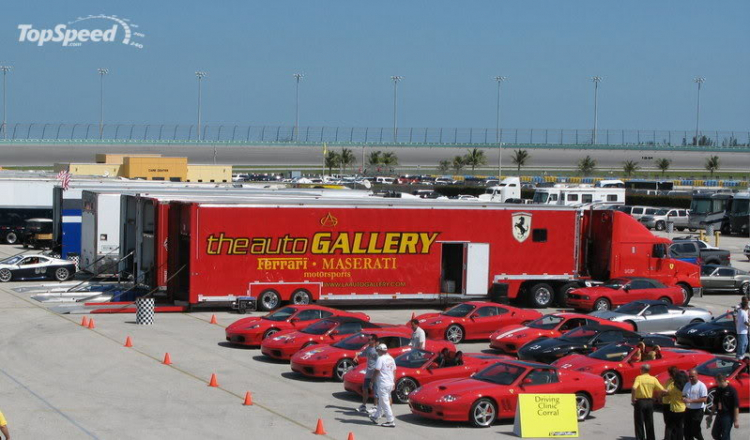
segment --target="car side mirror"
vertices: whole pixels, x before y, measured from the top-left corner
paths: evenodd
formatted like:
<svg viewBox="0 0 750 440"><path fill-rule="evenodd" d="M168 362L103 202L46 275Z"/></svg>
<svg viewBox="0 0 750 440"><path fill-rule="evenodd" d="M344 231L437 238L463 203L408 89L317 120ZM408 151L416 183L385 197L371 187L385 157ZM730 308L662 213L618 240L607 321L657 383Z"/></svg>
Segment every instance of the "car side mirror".
<svg viewBox="0 0 750 440"><path fill-rule="evenodd" d="M293 324L294 324L300 321L299 318L291 318L289 322Z"/></svg>
<svg viewBox="0 0 750 440"><path fill-rule="evenodd" d="M471 320L475 320L476 319L476 315L471 315L470 318Z"/></svg>
<svg viewBox="0 0 750 440"><path fill-rule="evenodd" d="M630 286L628 285L624 285L622 288L622 290L627 291L631 290L630 289Z"/></svg>

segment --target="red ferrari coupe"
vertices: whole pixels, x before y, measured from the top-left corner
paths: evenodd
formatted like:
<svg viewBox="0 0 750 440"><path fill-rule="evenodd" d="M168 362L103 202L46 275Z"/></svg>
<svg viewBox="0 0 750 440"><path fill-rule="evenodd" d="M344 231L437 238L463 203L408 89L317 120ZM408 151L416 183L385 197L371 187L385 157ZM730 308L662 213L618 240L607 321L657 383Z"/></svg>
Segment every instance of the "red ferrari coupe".
<svg viewBox="0 0 750 440"><path fill-rule="evenodd" d="M394 357L411 350L409 335L402 332L385 329L374 329L354 335L330 345L322 345L310 347L302 350L293 355L291 359L291 369L295 372L309 377L332 378L339 381L343 381L344 375L355 366L357 361L356 357L365 347L371 334L377 335L379 342L385 345L389 348L388 352ZM445 348L455 352L455 347L451 342L427 339L426 348L431 351L439 351Z"/></svg>
<svg viewBox="0 0 750 440"><path fill-rule="evenodd" d="M575 289L570 291L567 298L567 305L578 310L590 311L595 310L610 310L618 306L637 300L661 300L669 304L686 305L690 301L685 295L681 286L666 286L655 280L644 278L618 278L609 281L602 285Z"/></svg>
<svg viewBox="0 0 750 440"><path fill-rule="evenodd" d="M420 321L420 326L429 338L438 339L446 339L455 344L459 343L465 340L480 339L488 339L490 335L499 328L513 324L524 324L542 316L539 312L488 302L478 302L474 301L459 304L441 313L431 313L419 315L416 319Z"/></svg>
<svg viewBox="0 0 750 440"><path fill-rule="evenodd" d="M277 310L262 317L249 317L243 318L229 325L225 331L227 341L234 344L250 346L259 346L264 339L280 331L301 329L321 319L337 316L346 316L358 318L365 321L369 321L369 316L363 313L353 313L315 305L291 305Z"/></svg>
<svg viewBox="0 0 750 440"><path fill-rule="evenodd" d="M388 328L394 331L401 332L407 335L411 335L411 330L403 326L394 326L387 324L372 323L359 318L349 317L333 317L320 320L299 331L291 330L281 331L261 342L261 352L266 356L280 360L290 360L293 355L300 350L314 344L331 344L354 334L371 329Z"/></svg>
<svg viewBox="0 0 750 440"><path fill-rule="evenodd" d="M636 377L641 374L640 367L645 363L649 364L654 375L667 371L668 367L673 366L682 369L692 368L714 357L714 355L703 351L678 348L662 348L660 357L650 360L634 361L633 356L637 350L633 345L622 343L614 343L599 349L588 355L573 354L562 358L551 364L561 369L579 371L598 375L603 378L607 394L614 394L619 391L631 389Z"/></svg>
<svg viewBox="0 0 750 440"><path fill-rule="evenodd" d="M515 415L519 393L535 393L546 394L550 393L575 394L579 421L586 419L590 412L604 407L606 394L603 382L591 374L559 369L549 365L532 362L514 361L509 360L495 363L480 371L470 378L438 381L421 387L409 395L409 403L412 413L428 418L449 421L469 421L473 425L479 427L489 427L498 419L512 419Z"/></svg>
<svg viewBox="0 0 750 440"><path fill-rule="evenodd" d="M721 373L726 376L730 385L734 387L737 392L740 408L745 409L750 408L750 359L746 358L740 361L734 358L722 357L715 357L695 367L701 380L706 386L708 391L708 399L706 403L706 413L710 412L712 406L715 393L717 387L716 376ZM663 385L669 378L668 373L663 373L656 376Z"/></svg>
<svg viewBox="0 0 750 440"><path fill-rule="evenodd" d="M541 338L552 338L559 337L564 333L577 327L594 324L617 326L630 331L634 330L632 324L610 321L606 319L575 313L556 313L546 315L525 325L518 325L506 326L495 332L490 337L490 347L508 353L517 353L518 349L528 342Z"/></svg>
<svg viewBox="0 0 750 440"><path fill-rule="evenodd" d="M393 401L399 403L407 403L409 394L421 386L443 379L452 379L467 378L476 372L495 362L511 358L505 355L465 354L453 359L445 359L439 351L412 350L395 358L397 368L395 374L395 389L393 393ZM346 390L361 395L363 391L363 386L365 375L366 365L361 365L347 373L344 377L344 386Z"/></svg>

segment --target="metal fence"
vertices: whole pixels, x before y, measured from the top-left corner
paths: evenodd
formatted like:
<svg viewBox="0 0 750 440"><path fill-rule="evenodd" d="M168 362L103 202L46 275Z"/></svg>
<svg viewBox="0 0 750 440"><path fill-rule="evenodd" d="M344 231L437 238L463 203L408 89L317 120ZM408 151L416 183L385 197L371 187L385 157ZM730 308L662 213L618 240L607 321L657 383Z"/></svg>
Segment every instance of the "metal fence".
<svg viewBox="0 0 750 440"><path fill-rule="evenodd" d="M500 130L472 128L399 128L396 134L392 128L354 127L300 127L297 131L291 126L250 126L223 124L210 124L202 126L199 140L197 125L153 124L146 125L132 124L105 124L100 134L99 124L90 123L63 124L59 123L9 123L5 134L0 126L0 139L24 141L34 140L107 141L200 142L268 143L342 143L448 145L458 144L495 145L499 143L507 145L587 145L593 143L593 131L589 129L504 129ZM597 145L668 146L687 146L695 144L695 132L690 130L678 131L646 130L597 130ZM730 149L750 146L750 131L700 131L697 145Z"/></svg>

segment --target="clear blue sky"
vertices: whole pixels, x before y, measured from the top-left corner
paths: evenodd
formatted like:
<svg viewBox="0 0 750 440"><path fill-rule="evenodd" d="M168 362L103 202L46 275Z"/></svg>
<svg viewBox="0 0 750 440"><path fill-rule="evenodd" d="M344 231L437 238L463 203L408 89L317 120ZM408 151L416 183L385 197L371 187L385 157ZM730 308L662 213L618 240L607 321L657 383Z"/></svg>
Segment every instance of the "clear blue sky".
<svg viewBox="0 0 750 440"><path fill-rule="evenodd" d="M495 127L495 75L506 75L503 103L503 126L510 128L590 128L593 117L593 74L605 77L600 89L600 128L693 129L695 122L695 75L706 77L702 95L702 129L750 130L750 3L746 0L595 0L476 0L466 1L384 0L367 2L356 0L227 0L217 1L11 0L4 3L0 17L0 63L14 65L9 78L9 122L98 122L98 66L111 69L106 81L106 117L107 121L147 123L192 123L196 117L196 69L208 71L209 77L204 83L204 121L249 124L293 124L294 112L294 72L305 73L301 94L301 125L390 126L392 118L392 75L404 75L400 90L399 124L404 127ZM141 50L114 43L67 48L49 43L43 47L18 43L18 24L29 23L38 28L51 28L80 16L99 13L129 18L146 34Z"/></svg>

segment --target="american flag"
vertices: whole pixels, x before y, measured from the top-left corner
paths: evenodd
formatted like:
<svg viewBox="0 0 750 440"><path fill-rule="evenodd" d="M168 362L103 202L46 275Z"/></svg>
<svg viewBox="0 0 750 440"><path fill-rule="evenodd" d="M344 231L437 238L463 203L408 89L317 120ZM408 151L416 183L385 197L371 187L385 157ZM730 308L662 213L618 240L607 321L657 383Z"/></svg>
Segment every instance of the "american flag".
<svg viewBox="0 0 750 440"><path fill-rule="evenodd" d="M57 181L58 179L63 190L64 191L68 189L70 185L71 176L69 175L71 174L66 171L60 171L57 175Z"/></svg>

